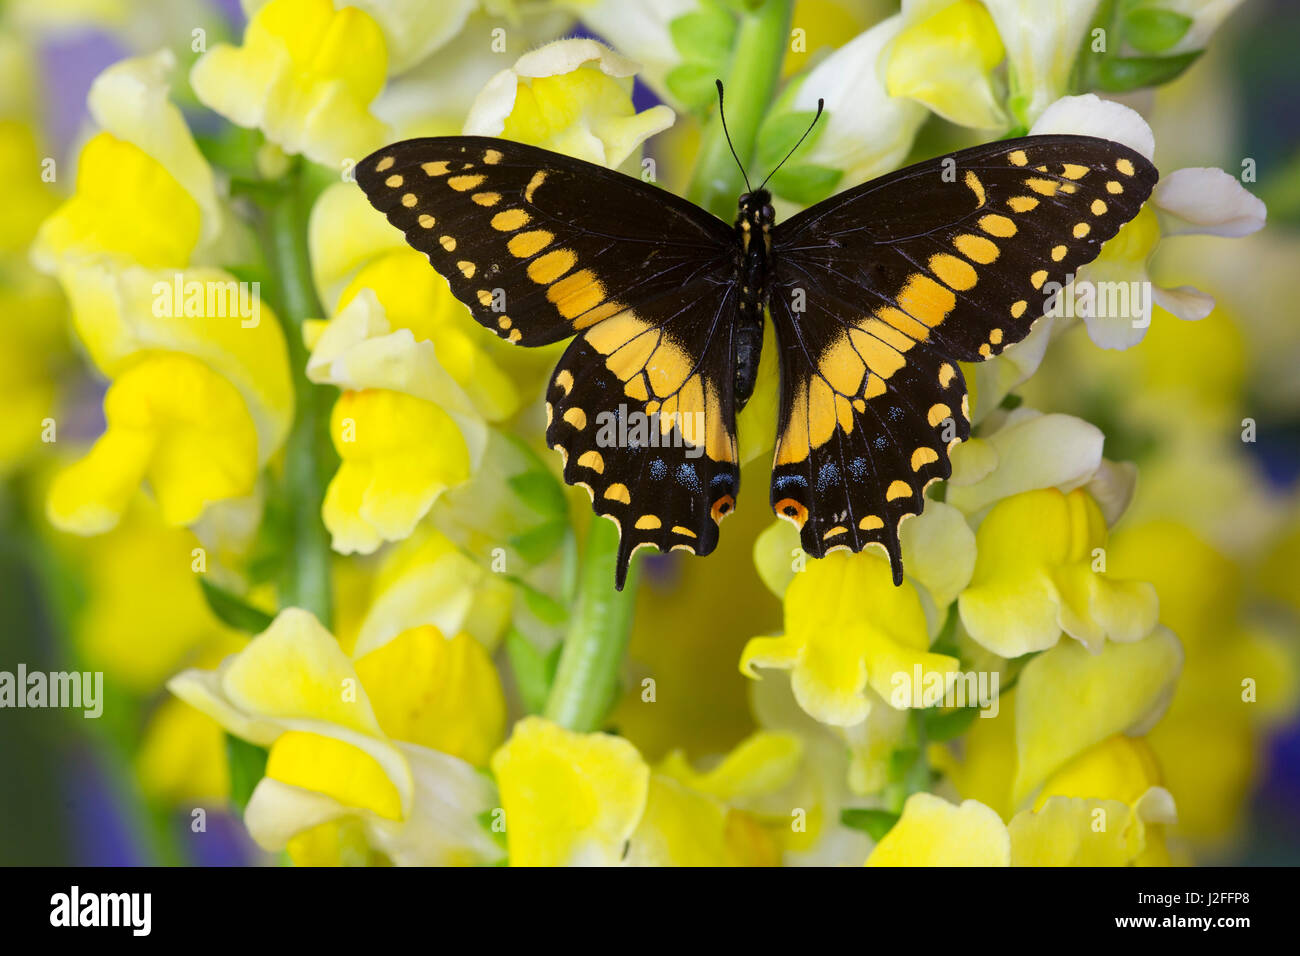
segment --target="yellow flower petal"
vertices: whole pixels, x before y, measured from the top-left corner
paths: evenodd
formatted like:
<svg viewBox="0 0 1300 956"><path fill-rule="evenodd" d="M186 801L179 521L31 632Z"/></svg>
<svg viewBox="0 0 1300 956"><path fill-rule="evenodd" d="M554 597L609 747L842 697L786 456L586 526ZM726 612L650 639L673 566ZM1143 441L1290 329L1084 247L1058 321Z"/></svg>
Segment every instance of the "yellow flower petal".
<svg viewBox="0 0 1300 956"><path fill-rule="evenodd" d="M3 118L0 122L0 179L8 184L6 214L0 225L0 253L7 256L23 253L32 241L39 225L57 205L57 196L51 186L32 174L32 170L40 168L43 157L37 142L36 131L30 123Z"/></svg>
<svg viewBox="0 0 1300 956"><path fill-rule="evenodd" d="M630 97L635 64L592 39L560 39L522 56L511 69L498 74L477 98L464 127L467 134L498 136L553 150L614 169L622 165L644 140L674 123L673 110L660 104L638 114Z"/></svg>
<svg viewBox="0 0 1300 956"><path fill-rule="evenodd" d="M294 398L285 342L276 316L260 299L260 289L239 284L228 272L207 268L155 271L136 268L118 269L96 264L67 265L59 275L71 302L76 331L101 372L116 379L139 360L141 352L164 351L193 356L232 384L242 397L257 429L258 463L265 463L284 441L293 418Z"/></svg>
<svg viewBox="0 0 1300 956"><path fill-rule="evenodd" d="M322 515L336 551L370 553L383 542L405 539L446 487L469 478L469 451L455 422L435 404L388 390L370 390L342 393L331 415L331 435L342 462L326 492Z"/></svg>
<svg viewBox="0 0 1300 956"><path fill-rule="evenodd" d="M575 734L540 718L530 717L518 722L510 739L491 759L505 813L510 862L514 866L613 865L621 859L625 843L632 835L645 810L650 779L649 769L630 742L604 734Z"/></svg>
<svg viewBox="0 0 1300 956"><path fill-rule="evenodd" d="M163 519L171 524L187 524L197 520L210 503L251 493L258 469L257 432L240 395L228 382L188 356L159 354L130 367L109 387L104 404L107 429L86 457L61 473L52 485L46 512L56 527L82 534L99 533L115 525L141 480L146 480L161 508Z"/></svg>
<svg viewBox="0 0 1300 956"><path fill-rule="evenodd" d="M1008 123L991 80L991 72L1004 57L1004 49L992 19L983 5L975 0L958 0L911 24L899 34L890 50L885 83L890 95L913 98L951 122L981 129L1004 128Z"/></svg>
<svg viewBox="0 0 1300 956"><path fill-rule="evenodd" d="M402 817L402 802L398 791L379 763L363 750L335 738L302 731L288 731L280 736L271 747L266 767L266 776L286 784L321 793L348 807L368 810L386 819L397 820Z"/></svg>
<svg viewBox="0 0 1300 956"><path fill-rule="evenodd" d="M385 79L387 59L382 31L372 18L351 5L336 10L330 0L272 0L251 17L241 47L220 44L202 56L192 69L190 79L196 95L206 105L238 125L261 130L287 154L302 154L316 162L341 169L346 160L356 161L383 144L388 135L387 126L369 112L369 104L381 90Z"/></svg>
<svg viewBox="0 0 1300 956"><path fill-rule="evenodd" d="M1116 734L1087 749L1050 776L1044 784L1034 804L1034 810L1041 809L1049 798L1057 796L1117 800L1131 806L1151 787L1162 785L1160 769L1153 751L1142 738Z"/></svg>
<svg viewBox="0 0 1300 956"><path fill-rule="evenodd" d="M169 99L176 56L168 48L150 55L130 58L112 64L97 77L91 87L87 100L91 116L106 132L137 147L160 164L201 209L200 241L206 246L213 242L222 229L224 217L218 198L212 169L199 150L180 109Z"/></svg>
<svg viewBox="0 0 1300 956"><path fill-rule="evenodd" d="M1065 642L1029 662L1021 673L1015 693L1017 767L1011 803L1018 807L1047 777L1072 758L1115 733L1140 732L1151 726L1167 707L1182 666L1183 651L1176 637L1165 628L1157 628L1149 637L1131 644L1106 644L1097 655L1091 654L1078 644Z"/></svg>
<svg viewBox="0 0 1300 956"><path fill-rule="evenodd" d="M634 866L699 866L776 865L779 861L779 847L748 813L729 809L722 801L693 789L676 780L655 773L650 780L645 812L632 836L625 863Z"/></svg>
<svg viewBox="0 0 1300 956"><path fill-rule="evenodd" d="M910 796L897 823L879 842L866 861L867 866L1009 866L1011 861L1011 842L1005 825L991 808L970 799L957 806L929 793L919 792Z"/></svg>
<svg viewBox="0 0 1300 956"><path fill-rule="evenodd" d="M152 799L171 805L198 804L223 805L229 796L229 764L223 730L211 717L174 698L165 698L150 719L135 758L136 772L143 790Z"/></svg>
<svg viewBox="0 0 1300 956"><path fill-rule="evenodd" d="M370 736L380 736L381 730L366 693L351 664L332 637L309 612L291 608L281 612L266 631L256 637L242 652L231 659L221 673L220 685L230 703L248 713L273 718L298 718L318 720Z"/></svg>
<svg viewBox="0 0 1300 956"><path fill-rule="evenodd" d="M1155 591L1149 583L1120 580L1104 571L1106 525L1097 504L1080 488L1066 495L1053 488L1024 492L1003 500L993 508L977 530L977 560L970 585L958 599L962 622L974 640L1003 657L1013 657L1055 645L1062 629L1095 651L1105 640L1134 641L1149 633L1156 623L1158 604Z"/></svg>
<svg viewBox="0 0 1300 956"><path fill-rule="evenodd" d="M465 633L447 639L435 628L428 625L408 630L355 662L356 670L372 702L380 725L388 736L456 756L476 766L486 766L493 750L504 740L505 702L497 670L481 644Z"/></svg>
<svg viewBox="0 0 1300 956"><path fill-rule="evenodd" d="M809 560L805 571L795 575L785 595L785 635L774 638L755 638L747 644L739 666L750 677L755 666L791 669L793 690L800 706L821 722L850 727L866 717L871 707L864 692L868 685L884 698L890 699L896 675L903 674L910 681L917 666L926 680L931 672L949 673L958 667L954 658L928 653L929 638L926 618L915 588L908 582L894 588L887 561L873 554L836 552L820 560Z"/></svg>
<svg viewBox="0 0 1300 956"><path fill-rule="evenodd" d="M1163 859L1163 837L1149 830L1144 814L1156 812L1160 822L1169 822L1167 794L1151 799L1162 791L1156 788L1142 798L1140 807L1131 807L1120 801L1055 796L1045 801L1039 809L1018 814L1008 824L1012 849L1012 863L1016 866L1125 866L1136 862L1146 854L1146 862L1160 862L1149 855L1152 842L1157 841Z"/></svg>
<svg viewBox="0 0 1300 956"><path fill-rule="evenodd" d="M79 159L75 193L41 226L32 250L33 259L44 271L53 272L63 261L74 261L102 255L122 264L137 264L148 268L181 267L187 265L200 236L201 214L199 205L165 167L136 145L102 131L85 144Z"/></svg>
<svg viewBox="0 0 1300 956"><path fill-rule="evenodd" d="M693 768L682 751L675 751L668 755L656 772L673 778L693 789L725 801L732 801L781 789L793 780L803 759L804 749L798 735L786 732L758 732L742 741L708 772L700 773Z"/></svg>
<svg viewBox="0 0 1300 956"><path fill-rule="evenodd" d="M377 258L361 270L340 297L340 314L357 301L358 293L373 289L390 331L409 330L416 343L432 343L431 355L436 357L436 366L450 376L470 398L473 408L490 421L499 421L516 413L521 403L521 395L510 369L502 364L521 350L503 342L473 319L467 308L452 295L445 279L429 268L427 257L406 248ZM365 376L370 386L395 388L439 402L450 411L457 410L443 394L424 391L419 381L395 380L389 385L373 375ZM435 363L427 360L419 364L421 369ZM541 385L540 376L534 376L534 384Z"/></svg>
<svg viewBox="0 0 1300 956"><path fill-rule="evenodd" d="M445 634L469 633L489 651L494 650L510 625L515 590L507 580L460 550L449 538L425 526L389 552L375 575L368 610L360 623L353 653L359 657L383 645L406 630L429 623Z"/></svg>

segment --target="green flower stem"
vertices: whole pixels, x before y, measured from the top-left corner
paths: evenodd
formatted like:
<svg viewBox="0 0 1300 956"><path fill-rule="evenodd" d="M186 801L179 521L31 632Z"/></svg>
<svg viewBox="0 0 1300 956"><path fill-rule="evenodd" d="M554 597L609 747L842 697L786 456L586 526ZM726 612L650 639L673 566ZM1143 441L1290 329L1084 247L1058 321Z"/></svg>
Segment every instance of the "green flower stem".
<svg viewBox="0 0 1300 956"><path fill-rule="evenodd" d="M331 626L332 610L330 569L331 553L329 536L321 517L324 490L338 462L327 433L333 390L314 385L305 377L308 354L303 338L303 322L324 315L314 288L307 244L307 227L311 198L300 163L282 178L282 187L271 196L266 210L264 242L278 316L285 334L295 393L295 419L285 447L284 484L291 524L293 551L286 563L281 579L282 605L309 609L327 628Z"/></svg>
<svg viewBox="0 0 1300 956"><path fill-rule="evenodd" d="M773 99L790 36L792 0L765 0L756 10L742 14L729 74L724 79L727 126L737 155L747 166L753 159L760 124ZM729 222L735 217L737 197L744 191L744 180L724 136L721 117L715 112L704 130L701 150L688 193L689 199ZM749 170L760 177L769 172Z"/></svg>
<svg viewBox="0 0 1300 956"><path fill-rule="evenodd" d="M634 564L623 592L613 590L612 575L618 547L618 532L607 519L593 520L582 561L576 603L543 715L572 730L589 733L600 729L615 699L621 666L633 619L638 581ZM747 161L753 155L759 127L773 97L789 37L792 0L767 0L742 16L726 86L728 127L739 156ZM688 198L730 221L744 184L726 141L720 119L716 115L707 125Z"/></svg>
<svg viewBox="0 0 1300 956"><path fill-rule="evenodd" d="M578 596L543 716L575 731L588 732L599 730L613 702L618 685L619 672L633 621L637 587L637 567L631 566L624 591L614 590L612 578L619 542L619 531L607 518L593 517L587 538L578 585Z"/></svg>

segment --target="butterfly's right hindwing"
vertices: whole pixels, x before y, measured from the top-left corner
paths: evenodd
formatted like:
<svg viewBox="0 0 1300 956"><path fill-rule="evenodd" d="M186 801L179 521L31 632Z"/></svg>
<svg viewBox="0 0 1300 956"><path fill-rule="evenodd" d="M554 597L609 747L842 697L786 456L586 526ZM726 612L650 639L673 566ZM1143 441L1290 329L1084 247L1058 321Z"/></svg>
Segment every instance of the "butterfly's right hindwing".
<svg viewBox="0 0 1300 956"><path fill-rule="evenodd" d="M732 230L707 212L667 192L601 167L508 141L476 137L450 137L407 141L384 148L357 165L357 181L368 197L448 281L451 289L479 322L511 342L534 347L577 335L560 360L547 392L547 443L564 455L564 479L591 492L595 512L613 519L621 529L615 583L622 588L632 554L643 545L707 555L717 545L719 521L734 507L738 486L734 406L734 360L731 337L736 313L736 246Z"/></svg>

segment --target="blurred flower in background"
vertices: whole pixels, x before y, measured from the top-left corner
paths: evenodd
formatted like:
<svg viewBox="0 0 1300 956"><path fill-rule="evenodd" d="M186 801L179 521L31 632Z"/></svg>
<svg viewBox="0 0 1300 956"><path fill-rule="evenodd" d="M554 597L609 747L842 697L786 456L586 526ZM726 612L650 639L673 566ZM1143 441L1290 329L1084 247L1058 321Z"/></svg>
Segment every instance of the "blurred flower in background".
<svg viewBox="0 0 1300 956"><path fill-rule="evenodd" d="M1162 865L1300 860L1288 813L1300 794L1300 653L1294 566L1300 558L1300 339L1287 311L1300 217L1296 121L1275 100L1296 78L1286 38L1300 18L1277 2L930 0L408 2L321 0L97 4L13 1L0 12L0 167L11 190L0 241L0 388L9 401L0 429L0 592L8 620L0 668L103 672L103 713L0 709L0 741L19 773L0 794L4 862L526 865ZM643 556L622 595L610 589L611 535L544 445L543 389L563 345L518 350L482 326L354 184L356 161L393 139L459 133L513 138L656 182L730 220L742 183L721 131L713 82L727 82L730 134L750 173L772 171L825 103L825 115L771 181L780 218L905 164L1007 136L1056 132L1106 135L1154 159L1163 177L1149 204L1059 296L1058 306L1103 283L1134 283L1150 296L1121 321L1060 307L1001 357L967 368L973 436L953 452L953 474L901 533L908 578L897 588L876 551L811 559L752 490L712 557ZM741 422L745 484L762 489L775 411L775 346L768 338L756 393Z"/></svg>

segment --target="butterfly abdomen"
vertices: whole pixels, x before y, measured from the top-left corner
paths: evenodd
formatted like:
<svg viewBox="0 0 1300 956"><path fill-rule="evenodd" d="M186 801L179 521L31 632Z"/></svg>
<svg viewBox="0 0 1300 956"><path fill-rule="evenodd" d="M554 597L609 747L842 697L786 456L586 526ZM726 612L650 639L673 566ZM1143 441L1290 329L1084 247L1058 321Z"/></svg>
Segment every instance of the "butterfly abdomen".
<svg viewBox="0 0 1300 956"><path fill-rule="evenodd" d="M735 358L735 394L737 409L744 407L754 390L762 348L764 315L766 310L769 282L770 229L774 218L769 195L764 189L741 196L735 228L738 244L738 265L740 280L738 315L732 339Z"/></svg>

